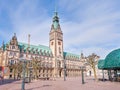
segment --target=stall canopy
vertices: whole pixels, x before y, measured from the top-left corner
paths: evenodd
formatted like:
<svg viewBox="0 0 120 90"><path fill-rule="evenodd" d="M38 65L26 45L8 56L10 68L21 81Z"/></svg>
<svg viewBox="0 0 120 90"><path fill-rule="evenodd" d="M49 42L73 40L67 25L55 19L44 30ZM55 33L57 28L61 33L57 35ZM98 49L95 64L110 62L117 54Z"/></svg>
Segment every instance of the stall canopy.
<svg viewBox="0 0 120 90"><path fill-rule="evenodd" d="M98 69L104 69L104 64L105 60L103 59L102 59L98 61Z"/></svg>
<svg viewBox="0 0 120 90"><path fill-rule="evenodd" d="M99 60L98 63L98 68L100 69L104 69L109 70L107 69L116 70L114 69L119 70L120 70L120 49L115 49L117 50L114 50L107 55L105 59L106 60Z"/></svg>

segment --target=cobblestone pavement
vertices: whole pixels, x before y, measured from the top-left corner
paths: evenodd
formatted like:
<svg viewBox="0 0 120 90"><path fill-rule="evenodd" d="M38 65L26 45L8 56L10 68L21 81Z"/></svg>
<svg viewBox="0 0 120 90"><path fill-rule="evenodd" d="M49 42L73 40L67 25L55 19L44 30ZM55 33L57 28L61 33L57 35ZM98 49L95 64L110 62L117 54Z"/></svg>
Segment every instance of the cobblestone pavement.
<svg viewBox="0 0 120 90"><path fill-rule="evenodd" d="M25 86L25 90L120 90L120 82L116 82L104 81L106 82L99 81L97 82L92 79L94 78L86 77L85 78L85 84L81 84L81 77L76 77L78 78L67 78L67 80L65 81L63 81L63 78L60 78L53 81L54 80L45 81L39 80L35 81L35 80L30 83L27 83ZM8 83L1 85L0 86L0 90L21 90L21 81L16 81L14 82Z"/></svg>

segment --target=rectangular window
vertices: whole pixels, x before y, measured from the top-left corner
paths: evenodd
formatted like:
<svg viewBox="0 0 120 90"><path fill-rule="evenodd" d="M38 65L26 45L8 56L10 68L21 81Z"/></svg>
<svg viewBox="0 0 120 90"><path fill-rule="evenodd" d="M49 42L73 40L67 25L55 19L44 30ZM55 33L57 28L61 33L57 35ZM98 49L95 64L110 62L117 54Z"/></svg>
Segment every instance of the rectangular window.
<svg viewBox="0 0 120 90"><path fill-rule="evenodd" d="M0 71L2 71L2 67L0 65Z"/></svg>
<svg viewBox="0 0 120 90"><path fill-rule="evenodd" d="M10 69L10 73L12 73L13 69Z"/></svg>
<svg viewBox="0 0 120 90"><path fill-rule="evenodd" d="M9 55L12 56L12 52L10 52Z"/></svg>
<svg viewBox="0 0 120 90"><path fill-rule="evenodd" d="M15 57L16 55L15 51L14 53L13 51L14 55Z"/></svg>
<svg viewBox="0 0 120 90"><path fill-rule="evenodd" d="M11 60L10 64L13 65L14 64L14 60Z"/></svg>

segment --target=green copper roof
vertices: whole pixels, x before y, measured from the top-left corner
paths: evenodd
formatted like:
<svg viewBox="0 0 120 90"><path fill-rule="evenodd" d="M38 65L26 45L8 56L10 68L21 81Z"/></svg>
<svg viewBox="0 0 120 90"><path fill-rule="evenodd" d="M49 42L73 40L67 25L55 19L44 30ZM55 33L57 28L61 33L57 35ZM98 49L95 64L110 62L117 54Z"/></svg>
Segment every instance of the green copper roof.
<svg viewBox="0 0 120 90"><path fill-rule="evenodd" d="M63 52L64 58L68 57L75 58L79 59L80 57L80 55L75 54L67 52Z"/></svg>
<svg viewBox="0 0 120 90"><path fill-rule="evenodd" d="M102 59L98 61L98 69L104 69L104 65L105 61L106 60Z"/></svg>
<svg viewBox="0 0 120 90"><path fill-rule="evenodd" d="M53 24L54 28L57 29L59 24L57 24L59 23L55 21Z"/></svg>
<svg viewBox="0 0 120 90"><path fill-rule="evenodd" d="M57 27L58 29L59 23L59 18L57 12L54 13L53 21L53 25L56 31Z"/></svg>
<svg viewBox="0 0 120 90"><path fill-rule="evenodd" d="M1 46L1 48L4 52L6 49L7 44L2 43L4 44Z"/></svg>
<svg viewBox="0 0 120 90"><path fill-rule="evenodd" d="M6 47L6 45L4 43L4 41L2 47L3 51L5 51Z"/></svg>
<svg viewBox="0 0 120 90"><path fill-rule="evenodd" d="M43 53L45 51L51 53L52 52L50 48L46 46L41 45L35 46L37 45L30 45L30 46L29 50L33 50L33 51L37 50L40 51L40 49ZM19 42L18 45L19 43L20 50L21 48L22 50L23 46L25 51L28 47L28 44Z"/></svg>
<svg viewBox="0 0 120 90"><path fill-rule="evenodd" d="M107 69L120 69L120 49L117 49L111 52L106 56L105 61L104 67Z"/></svg>

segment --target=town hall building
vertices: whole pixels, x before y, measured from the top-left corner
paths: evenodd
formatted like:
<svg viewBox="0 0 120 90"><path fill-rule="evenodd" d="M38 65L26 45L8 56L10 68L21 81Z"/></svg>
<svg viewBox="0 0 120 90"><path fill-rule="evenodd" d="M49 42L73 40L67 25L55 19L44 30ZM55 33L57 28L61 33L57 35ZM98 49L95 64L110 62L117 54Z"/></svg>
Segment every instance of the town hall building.
<svg viewBox="0 0 120 90"><path fill-rule="evenodd" d="M12 65L17 68L19 65L18 63L21 61L21 57L25 59L27 60L25 61L31 62L32 60L36 60L36 66L31 66L32 68L35 67L37 68L37 76L38 78L43 77L48 77L52 78L57 77L64 77L65 74L68 77L76 77L81 75L81 71L80 66L82 66L83 65L82 60L83 62L84 58L83 54L79 55L72 53L64 51L63 33L60 26L59 21L58 13L56 11L54 14L53 21L49 35L49 46L39 45L32 45L29 43L23 43L17 40L17 36L15 33L14 35L8 43L3 43L3 44L0 49L0 63L1 73L3 74L4 78L12 78L18 76L18 73L21 73L19 69L17 72L17 70L13 68L8 68ZM32 71L32 74L34 74L34 71ZM30 35L29 36L30 38Z"/></svg>

